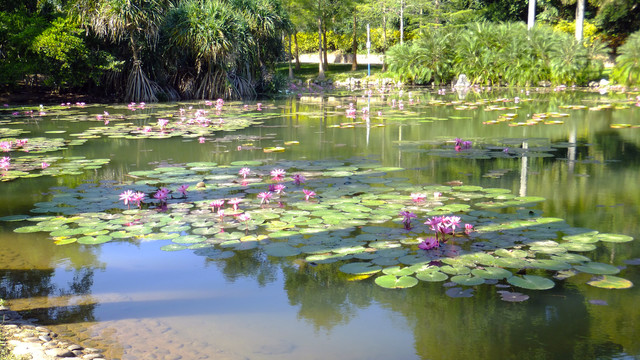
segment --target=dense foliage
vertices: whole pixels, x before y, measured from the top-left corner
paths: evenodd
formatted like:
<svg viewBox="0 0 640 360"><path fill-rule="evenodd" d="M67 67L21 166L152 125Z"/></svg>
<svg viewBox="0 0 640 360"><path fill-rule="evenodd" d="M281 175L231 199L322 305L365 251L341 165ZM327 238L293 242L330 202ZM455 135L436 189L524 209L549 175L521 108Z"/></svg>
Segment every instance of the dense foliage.
<svg viewBox="0 0 640 360"><path fill-rule="evenodd" d="M625 44L618 49L618 55L616 59L616 64L614 68L613 75L614 79L619 82L628 85L640 85L640 31L638 31L630 35Z"/></svg>
<svg viewBox="0 0 640 360"><path fill-rule="evenodd" d="M429 2L413 0L139 0L27 0L20 2L0 0L0 88L5 92L20 87L38 86L59 92L74 91L134 102L202 98L247 98L278 89L285 79L274 74L274 64L304 52L319 52L321 60L318 79L322 78L327 67L327 52L357 53L367 50L366 27L370 26L371 52L388 53L387 66L399 78L419 84L450 82L457 74L466 73L474 83L523 85L549 81L554 83L585 84L602 76L602 62L610 52L617 52L621 62L611 78L626 84L637 84L637 45L621 46L630 33L640 29L640 0L585 1L585 20L579 37L575 17L576 0L552 0L536 2L536 27L529 34L522 22L526 19L528 4L504 0L458 0ZM636 45L633 36L628 42Z"/></svg>
<svg viewBox="0 0 640 360"><path fill-rule="evenodd" d="M466 74L472 84L515 85L519 86L536 85L543 81L559 84L585 84L602 76L603 62L607 55L607 49L601 41L578 42L571 35L561 32L553 31L550 27L538 26L528 32L525 23L507 23L501 24L482 22L470 24L464 28L450 27L438 28L424 32L422 36L409 43L391 48L387 54L390 72L402 80L418 84L438 84L449 83L459 74Z"/></svg>
<svg viewBox="0 0 640 360"><path fill-rule="evenodd" d="M278 0L72 0L59 9L28 8L28 4L0 12L0 55L5 59L0 66L0 82L6 86L41 83L56 89L80 89L86 92L101 86L109 95L128 101L153 101L171 99L253 97L258 92L269 87L273 77L272 67L282 52L282 35L291 26L288 17Z"/></svg>

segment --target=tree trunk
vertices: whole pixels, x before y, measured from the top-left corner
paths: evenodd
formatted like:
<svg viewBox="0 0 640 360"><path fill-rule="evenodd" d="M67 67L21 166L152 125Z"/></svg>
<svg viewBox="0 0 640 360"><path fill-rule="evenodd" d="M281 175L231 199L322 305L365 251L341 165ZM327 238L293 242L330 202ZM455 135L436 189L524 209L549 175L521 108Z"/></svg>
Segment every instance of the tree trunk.
<svg viewBox="0 0 640 360"><path fill-rule="evenodd" d="M325 80L325 76L323 62L322 40L322 20L320 16L319 16L317 21L318 25L319 47L319 69L318 80L322 81Z"/></svg>
<svg viewBox="0 0 640 360"><path fill-rule="evenodd" d="M294 32L294 36L295 52L295 59L296 61L295 70L298 71L300 70L299 50L297 39L297 32Z"/></svg>
<svg viewBox="0 0 640 360"><path fill-rule="evenodd" d="M400 43L402 46L404 38L403 32L404 34L404 23L403 19L404 15L404 0L401 0L400 3Z"/></svg>
<svg viewBox="0 0 640 360"><path fill-rule="evenodd" d="M577 0L576 14L575 31L575 37L578 42L581 42L583 39L583 26L584 20L585 4L585 0Z"/></svg>
<svg viewBox="0 0 640 360"><path fill-rule="evenodd" d="M328 69L328 56L327 35L326 28L324 22L322 24L323 39L324 47L323 45L324 55L324 64L323 62L324 70L327 71Z"/></svg>
<svg viewBox="0 0 640 360"><path fill-rule="evenodd" d="M357 69L357 50L358 46L357 39L357 15L356 10L354 7L353 20L353 34L352 51L353 55L351 71L356 71Z"/></svg>
<svg viewBox="0 0 640 360"><path fill-rule="evenodd" d="M536 0L529 0L528 18L528 22L527 25L529 31L533 28L535 21Z"/></svg>
<svg viewBox="0 0 640 360"><path fill-rule="evenodd" d="M386 54L387 44L387 37L386 28L387 22L386 11L387 11L386 7L386 3L383 3L383 66L382 71L385 72L386 70L386 61L384 61L384 55Z"/></svg>
<svg viewBox="0 0 640 360"><path fill-rule="evenodd" d="M289 33L288 38L289 47L288 58L289 78L290 80L294 78L293 70L292 65L292 46L291 33L290 35Z"/></svg>

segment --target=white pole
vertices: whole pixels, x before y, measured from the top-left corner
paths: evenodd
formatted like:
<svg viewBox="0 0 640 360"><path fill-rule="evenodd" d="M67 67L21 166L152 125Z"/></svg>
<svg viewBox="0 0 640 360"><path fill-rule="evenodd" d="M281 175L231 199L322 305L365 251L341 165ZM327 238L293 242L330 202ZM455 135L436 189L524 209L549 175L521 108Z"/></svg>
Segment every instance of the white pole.
<svg viewBox="0 0 640 360"><path fill-rule="evenodd" d="M370 71L371 73L370 66L370 50L371 46L370 37L370 26L371 25L367 24L367 41L366 45L367 49L368 70L368 76L370 76Z"/></svg>

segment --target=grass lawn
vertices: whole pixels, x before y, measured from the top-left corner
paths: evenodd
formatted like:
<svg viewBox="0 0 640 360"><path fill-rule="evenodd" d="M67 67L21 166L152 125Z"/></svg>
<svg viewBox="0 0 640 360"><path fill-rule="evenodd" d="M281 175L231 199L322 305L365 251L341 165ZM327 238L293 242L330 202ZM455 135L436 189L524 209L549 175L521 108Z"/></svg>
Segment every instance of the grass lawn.
<svg viewBox="0 0 640 360"><path fill-rule="evenodd" d="M358 69L355 71L351 71L351 64L328 64L328 70L324 72L326 79L334 81L343 81L348 78L363 78L367 76L367 64L358 64ZM291 65L294 67L294 77L305 82L309 80L315 80L318 74L318 63L301 63L301 69L297 71L295 69L295 63ZM276 72L286 77L288 76L288 63L280 63L276 65ZM371 64L371 75L374 77L379 76L382 72L382 65L378 64Z"/></svg>

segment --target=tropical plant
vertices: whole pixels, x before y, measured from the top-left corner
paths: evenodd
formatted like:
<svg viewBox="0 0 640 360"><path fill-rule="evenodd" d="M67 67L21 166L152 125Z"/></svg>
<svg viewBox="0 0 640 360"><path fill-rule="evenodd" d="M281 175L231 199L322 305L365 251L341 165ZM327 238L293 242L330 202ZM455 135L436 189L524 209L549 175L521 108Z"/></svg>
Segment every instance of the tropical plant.
<svg viewBox="0 0 640 360"><path fill-rule="evenodd" d="M100 38L109 40L114 43L127 45L131 55L131 60L129 66L130 71L126 82L125 101L157 101L156 94L161 88L148 78L142 67L141 52L148 49L153 50L158 42L160 26L164 18L164 14L167 8L168 0L75 0L70 7L72 16L79 20L82 25L91 30Z"/></svg>
<svg viewBox="0 0 640 360"><path fill-rule="evenodd" d="M433 82L437 84L441 84L450 81L452 76L451 72L453 57L453 53L450 43L455 42L454 38L455 34L446 29L435 28L425 33L419 38L410 43L397 45L389 49L387 53L388 70L397 77L405 81L410 81L415 84L427 84Z"/></svg>
<svg viewBox="0 0 640 360"><path fill-rule="evenodd" d="M628 37L625 43L618 48L618 55L616 58L616 63L612 73L614 80L627 85L636 85L640 84L640 31L637 31Z"/></svg>

